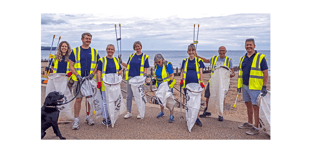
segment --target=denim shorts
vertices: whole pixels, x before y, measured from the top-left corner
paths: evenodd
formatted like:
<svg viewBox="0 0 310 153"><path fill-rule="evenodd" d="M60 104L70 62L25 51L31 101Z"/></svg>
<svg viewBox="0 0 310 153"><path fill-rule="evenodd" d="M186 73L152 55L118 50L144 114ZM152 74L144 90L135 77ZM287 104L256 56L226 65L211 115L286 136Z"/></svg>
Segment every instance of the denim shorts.
<svg viewBox="0 0 310 153"><path fill-rule="evenodd" d="M242 90L243 96L243 101L248 102L250 102L251 101L253 105L257 105L257 98L261 92L261 90L250 90L248 86L243 84Z"/></svg>

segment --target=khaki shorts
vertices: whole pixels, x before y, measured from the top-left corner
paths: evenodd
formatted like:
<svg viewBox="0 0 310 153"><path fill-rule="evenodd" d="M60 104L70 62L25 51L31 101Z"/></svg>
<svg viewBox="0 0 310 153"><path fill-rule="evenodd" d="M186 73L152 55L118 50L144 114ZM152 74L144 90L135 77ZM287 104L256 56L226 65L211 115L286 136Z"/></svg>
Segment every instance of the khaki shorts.
<svg viewBox="0 0 310 153"><path fill-rule="evenodd" d="M75 81L74 82L73 87L72 87L74 95L74 97L77 93L77 83L79 82ZM83 96L81 92L82 91L80 91L76 98L82 98Z"/></svg>

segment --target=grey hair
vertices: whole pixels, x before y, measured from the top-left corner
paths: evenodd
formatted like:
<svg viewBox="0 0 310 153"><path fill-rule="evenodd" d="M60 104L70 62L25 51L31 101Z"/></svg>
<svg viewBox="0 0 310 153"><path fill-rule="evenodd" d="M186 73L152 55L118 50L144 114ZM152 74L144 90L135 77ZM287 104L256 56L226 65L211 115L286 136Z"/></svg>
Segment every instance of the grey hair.
<svg viewBox="0 0 310 153"><path fill-rule="evenodd" d="M255 42L253 38L248 38L247 40L246 38L245 45L247 41L248 43L249 41L253 42L253 43L255 46Z"/></svg>
<svg viewBox="0 0 310 153"><path fill-rule="evenodd" d="M113 46L114 50L115 50L115 46L112 44L108 44L106 48L106 50L107 50L109 46Z"/></svg>
<svg viewBox="0 0 310 153"><path fill-rule="evenodd" d="M92 35L90 33L86 32L87 33L84 33L80 36L83 38L86 36L84 35L90 36L92 39Z"/></svg>
<svg viewBox="0 0 310 153"><path fill-rule="evenodd" d="M142 50L142 43L140 41L136 41L133 45L133 50L135 50L136 43L137 45L138 43L141 47Z"/></svg>
<svg viewBox="0 0 310 153"><path fill-rule="evenodd" d="M162 54L158 53L154 56L154 62L155 64L158 60L162 59L164 63L164 56L163 58Z"/></svg>

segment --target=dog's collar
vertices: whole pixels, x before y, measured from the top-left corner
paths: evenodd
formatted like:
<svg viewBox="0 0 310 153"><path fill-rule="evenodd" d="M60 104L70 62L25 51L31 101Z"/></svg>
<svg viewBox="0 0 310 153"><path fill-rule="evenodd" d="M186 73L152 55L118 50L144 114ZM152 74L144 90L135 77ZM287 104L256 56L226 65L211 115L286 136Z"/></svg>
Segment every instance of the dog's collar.
<svg viewBox="0 0 310 153"><path fill-rule="evenodd" d="M44 106L47 107L52 108L56 108L56 106Z"/></svg>

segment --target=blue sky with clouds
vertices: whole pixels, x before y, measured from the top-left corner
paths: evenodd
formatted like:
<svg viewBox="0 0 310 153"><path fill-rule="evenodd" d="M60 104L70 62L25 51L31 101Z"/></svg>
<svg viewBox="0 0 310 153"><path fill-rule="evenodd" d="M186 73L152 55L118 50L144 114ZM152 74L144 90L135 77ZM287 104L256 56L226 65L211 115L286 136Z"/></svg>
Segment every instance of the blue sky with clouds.
<svg viewBox="0 0 310 153"><path fill-rule="evenodd" d="M132 50L132 46L135 41L141 41L144 50L184 50L193 40L193 25L196 24L196 34L197 32L197 24L200 24L198 40L198 50L217 50L219 46L224 46L229 50L244 50L244 42L246 38L254 38L256 41L256 49L261 50L270 50L270 13L257 13L215 14L210 14L206 15L202 14L196 17L192 17L169 14L167 16L161 15L151 17L131 14L127 15L111 15L100 13L86 13L82 14L72 13L41 13L41 46L50 46L52 41L52 35L56 35L55 42L60 35L62 39L68 41L71 47L75 47L81 45L81 34L85 32L90 32L93 36L91 46L100 50L104 50L107 45L111 43L116 45L115 24L121 23L122 31L122 50Z"/></svg>

